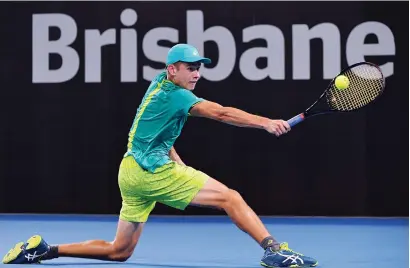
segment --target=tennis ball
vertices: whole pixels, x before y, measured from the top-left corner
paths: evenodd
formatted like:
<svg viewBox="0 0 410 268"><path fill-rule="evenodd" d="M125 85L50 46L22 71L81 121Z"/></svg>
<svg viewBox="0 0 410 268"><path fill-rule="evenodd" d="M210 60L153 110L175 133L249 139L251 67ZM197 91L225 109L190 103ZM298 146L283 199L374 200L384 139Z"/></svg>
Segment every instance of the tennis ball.
<svg viewBox="0 0 410 268"><path fill-rule="evenodd" d="M346 89L349 85L349 80L346 76L342 75L338 76L335 80L335 85L337 89L342 90Z"/></svg>

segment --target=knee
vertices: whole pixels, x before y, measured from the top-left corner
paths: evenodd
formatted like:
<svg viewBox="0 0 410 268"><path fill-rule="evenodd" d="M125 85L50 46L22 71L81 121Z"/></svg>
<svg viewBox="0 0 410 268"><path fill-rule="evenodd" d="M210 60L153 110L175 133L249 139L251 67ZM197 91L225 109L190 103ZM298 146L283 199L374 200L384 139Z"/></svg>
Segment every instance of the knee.
<svg viewBox="0 0 410 268"><path fill-rule="evenodd" d="M121 262L125 262L129 259L130 255L122 255L124 256L118 255L116 255L111 258L112 261Z"/></svg>
<svg viewBox="0 0 410 268"><path fill-rule="evenodd" d="M132 248L126 248L122 247L122 248L114 246L113 252L110 257L111 260L114 261L121 262L125 262L132 256L134 249Z"/></svg>
<svg viewBox="0 0 410 268"><path fill-rule="evenodd" d="M222 205L222 208L226 209L226 208L230 207L229 208L237 206L244 202L242 197L240 193L235 190L229 189L222 195L224 195L223 199L224 201Z"/></svg>
<svg viewBox="0 0 410 268"><path fill-rule="evenodd" d="M132 253L128 252L118 252L120 253L116 253L112 255L110 259L113 261L121 262L125 262L131 257Z"/></svg>

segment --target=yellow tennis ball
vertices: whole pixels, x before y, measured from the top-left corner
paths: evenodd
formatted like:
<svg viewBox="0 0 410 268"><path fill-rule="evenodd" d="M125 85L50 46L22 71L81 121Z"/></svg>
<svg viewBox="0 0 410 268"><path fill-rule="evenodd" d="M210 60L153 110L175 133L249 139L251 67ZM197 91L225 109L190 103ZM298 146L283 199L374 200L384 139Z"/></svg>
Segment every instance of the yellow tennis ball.
<svg viewBox="0 0 410 268"><path fill-rule="evenodd" d="M344 89L348 88L349 84L349 80L346 76L342 75L338 76L335 80L335 84L336 88L340 90L344 90Z"/></svg>

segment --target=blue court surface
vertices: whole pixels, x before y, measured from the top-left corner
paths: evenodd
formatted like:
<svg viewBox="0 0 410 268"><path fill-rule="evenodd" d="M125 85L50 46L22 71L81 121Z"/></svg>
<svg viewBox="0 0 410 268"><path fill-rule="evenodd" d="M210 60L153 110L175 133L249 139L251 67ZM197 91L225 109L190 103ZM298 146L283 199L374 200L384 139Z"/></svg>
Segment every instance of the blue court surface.
<svg viewBox="0 0 410 268"><path fill-rule="evenodd" d="M151 216L144 230L133 256L126 263L118 263L72 258L60 258L44 262L37 266L85 267L89 268L104 267L175 268L191 268L260 267L259 262L263 252L257 243L240 230L226 217L185 217ZM308 218L290 217L286 218L274 217L261 217L269 231L280 241L287 241L292 249L319 259L319 267L334 268L409 268L409 240L408 218L324 218L318 217ZM41 234L48 243L55 244L77 242L94 239L112 240L115 235L117 216L48 215L0 215L0 251L1 259L15 243L25 240L34 234ZM18 267L32 267L32 265L18 265ZM1 265L1 267L10 267L10 265Z"/></svg>

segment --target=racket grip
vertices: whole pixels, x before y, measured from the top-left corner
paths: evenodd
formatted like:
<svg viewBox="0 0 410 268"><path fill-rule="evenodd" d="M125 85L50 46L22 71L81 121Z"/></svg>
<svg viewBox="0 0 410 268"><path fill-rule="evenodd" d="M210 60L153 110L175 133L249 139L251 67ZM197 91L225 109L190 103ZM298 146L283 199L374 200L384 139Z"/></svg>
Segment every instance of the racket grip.
<svg viewBox="0 0 410 268"><path fill-rule="evenodd" d="M301 114L299 114L295 116L287 121L290 126L291 127L292 127L301 122L305 119L305 116L302 112Z"/></svg>

